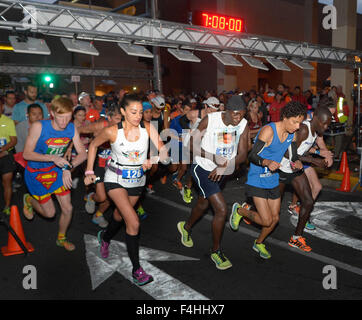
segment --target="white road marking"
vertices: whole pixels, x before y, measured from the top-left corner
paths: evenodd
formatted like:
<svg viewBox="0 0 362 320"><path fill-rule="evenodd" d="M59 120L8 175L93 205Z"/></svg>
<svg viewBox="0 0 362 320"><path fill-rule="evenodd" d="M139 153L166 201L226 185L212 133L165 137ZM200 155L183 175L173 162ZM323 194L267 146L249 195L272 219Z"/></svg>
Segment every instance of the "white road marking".
<svg viewBox="0 0 362 320"><path fill-rule="evenodd" d="M335 224L336 220L345 218L349 216L353 216L362 220L362 203L356 202L317 202L311 215L310 221L318 228L313 231L304 229L306 230L303 232L309 233L316 237L330 241L362 251L362 241L340 231L338 225ZM290 220L293 225L296 226L298 217L294 215L291 215Z"/></svg>
<svg viewBox="0 0 362 320"><path fill-rule="evenodd" d="M334 266L359 275L362 275L362 269L328 257L312 252L307 253L297 249L290 247L287 243L288 240L282 241L270 237L265 241L297 254L300 254L309 258L322 262L326 264L334 265ZM191 213L191 208L186 206L164 198L153 195L146 195L150 198L170 206L178 209L189 214ZM259 236L259 232L256 232L248 228L244 227L240 225L238 232L251 236L255 239ZM317 215L317 214L322 212L322 208L316 207L316 212L313 212L313 215ZM210 221L214 218L209 215L205 215L204 218ZM346 210L346 203L344 203L344 210ZM315 237L316 235L314 232L313 234Z"/></svg>
<svg viewBox="0 0 362 320"><path fill-rule="evenodd" d="M198 259L158 250L141 247L139 253L141 266L150 274L154 277L154 281L144 286L138 287L157 300L209 300L209 299L151 264L149 261L194 261ZM99 249L99 244L96 237L85 233L84 239L86 250L86 258L91 277L92 289L95 289L112 275L117 272L133 283L132 274L131 276L132 265L127 253L126 245L124 243L112 240L110 247L110 253L108 258L104 259L100 256Z"/></svg>

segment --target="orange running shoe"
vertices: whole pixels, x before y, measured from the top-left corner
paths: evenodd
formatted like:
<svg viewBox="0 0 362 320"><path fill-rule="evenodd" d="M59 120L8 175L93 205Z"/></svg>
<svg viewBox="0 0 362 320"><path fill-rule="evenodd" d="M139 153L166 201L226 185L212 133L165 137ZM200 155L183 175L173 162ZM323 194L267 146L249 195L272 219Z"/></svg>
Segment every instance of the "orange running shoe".
<svg viewBox="0 0 362 320"><path fill-rule="evenodd" d="M295 215L299 215L300 211L300 205L296 204L295 205L289 204L288 208L288 212L292 215L294 214Z"/></svg>
<svg viewBox="0 0 362 320"><path fill-rule="evenodd" d="M161 184L166 184L167 180L167 176L166 175L162 177L161 176L160 182L161 180Z"/></svg>
<svg viewBox="0 0 362 320"><path fill-rule="evenodd" d="M181 182L177 180L174 180L172 184L179 190L182 190L183 188L183 186Z"/></svg>
<svg viewBox="0 0 362 320"><path fill-rule="evenodd" d="M312 249L311 247L306 244L305 239L304 237L300 237L296 239L293 239L293 237L291 237L288 243L291 247L299 248L301 250L306 252L310 252Z"/></svg>

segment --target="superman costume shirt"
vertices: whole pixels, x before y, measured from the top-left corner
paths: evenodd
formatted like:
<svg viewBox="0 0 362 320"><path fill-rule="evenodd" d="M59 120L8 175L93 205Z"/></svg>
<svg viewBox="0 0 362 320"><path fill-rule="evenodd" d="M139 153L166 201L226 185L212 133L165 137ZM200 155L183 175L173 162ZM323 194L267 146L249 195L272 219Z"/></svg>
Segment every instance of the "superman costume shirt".
<svg viewBox="0 0 362 320"><path fill-rule="evenodd" d="M48 201L53 193L59 195L64 195L71 192L64 187L62 177L63 171L52 162L48 162L28 161L24 176L26 184L31 195L40 203L44 203ZM55 130L51 124L51 120L41 120L42 130L34 151L41 154L57 155L55 156L63 157L69 144L72 140L74 136L74 124L70 122L64 130Z"/></svg>

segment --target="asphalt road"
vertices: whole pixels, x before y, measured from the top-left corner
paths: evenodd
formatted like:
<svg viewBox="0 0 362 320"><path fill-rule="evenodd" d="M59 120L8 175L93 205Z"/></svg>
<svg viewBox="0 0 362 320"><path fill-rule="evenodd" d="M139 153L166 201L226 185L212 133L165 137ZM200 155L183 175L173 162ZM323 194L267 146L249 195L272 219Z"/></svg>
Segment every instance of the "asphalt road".
<svg viewBox="0 0 362 320"><path fill-rule="evenodd" d="M310 300L327 299L362 299L362 257L361 253L362 225L361 193L340 193L327 188L322 191L317 204L321 205L312 218L318 230L304 234L313 250L310 254L305 254L288 246L287 242L293 233L293 220L286 209L291 193L287 192L282 203L281 218L278 226L265 243L273 258L264 261L252 249L253 242L259 231L258 227L241 223L239 231L234 233L226 223L222 246L225 253L234 265L230 270L218 271L210 258L212 210L207 213L193 229L194 248L183 247L176 226L178 221L187 220L192 204L185 204L174 187L169 182L165 185L155 184L155 195L145 197L142 203L149 216L141 222L141 264L154 272L155 282L141 289L129 281L130 271L126 250L123 245L125 228L118 234L111 245L113 253L108 261L101 260L98 252L96 236L100 228L91 222L91 216L85 212L83 199L84 191L83 185L72 191L74 214L68 237L77 247L74 252L67 252L55 245L59 215L49 220L37 215L33 221L28 221L21 215L26 239L33 244L35 251L27 255L19 255L8 257L0 256L0 299L25 299L56 300L60 299L135 300L171 299L194 300L202 299L219 300L280 299L306 299ZM230 209L233 201L244 201L244 188L241 180L233 180L228 183L223 193ZM24 289L24 283L29 282L27 266L34 266L36 279L31 278L36 288ZM22 213L22 196L26 189L23 185L12 197ZM8 234L4 227L0 225L0 245L6 245ZM330 221L326 218L331 207L335 218Z"/></svg>

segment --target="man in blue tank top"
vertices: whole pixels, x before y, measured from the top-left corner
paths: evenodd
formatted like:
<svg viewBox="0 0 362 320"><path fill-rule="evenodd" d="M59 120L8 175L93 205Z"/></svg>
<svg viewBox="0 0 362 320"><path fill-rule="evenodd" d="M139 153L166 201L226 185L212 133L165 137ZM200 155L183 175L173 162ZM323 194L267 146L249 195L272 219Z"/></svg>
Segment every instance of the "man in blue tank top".
<svg viewBox="0 0 362 320"><path fill-rule="evenodd" d="M292 144L292 159L297 169L302 169L303 165L298 159L297 156L294 132L298 130L300 125L306 116L306 108L298 102L293 101L287 104L281 111L281 120L278 122L273 122L265 126L261 129L256 137L256 141L249 155L249 159L251 163L245 188L246 195L253 199L257 211L252 211L247 203L240 204L234 203L229 221L232 229L237 230L242 216L261 226L262 230L258 238L254 241L253 250L259 253L262 258L268 259L272 256L266 249L263 243L265 239L274 229L279 220L279 216L281 201L279 186L279 177L278 170L282 159L288 147Z"/></svg>
<svg viewBox="0 0 362 320"><path fill-rule="evenodd" d="M70 99L61 97L52 101L51 112L53 120L44 120L33 123L29 130L29 134L24 148L23 155L24 159L28 161L24 174L26 184L31 195L27 194L24 195L24 214L28 219L32 219L33 215L33 208L40 214L47 218L53 218L56 211L51 195L55 194L61 208L61 215L59 221L59 230L56 244L71 252L76 247L66 239L66 233L72 218L72 209L70 191L72 185L72 181L70 169L77 166L86 160L87 155L76 128L70 122L72 118L73 105ZM72 165L63 157L68 146L72 139L78 155L73 160Z"/></svg>

